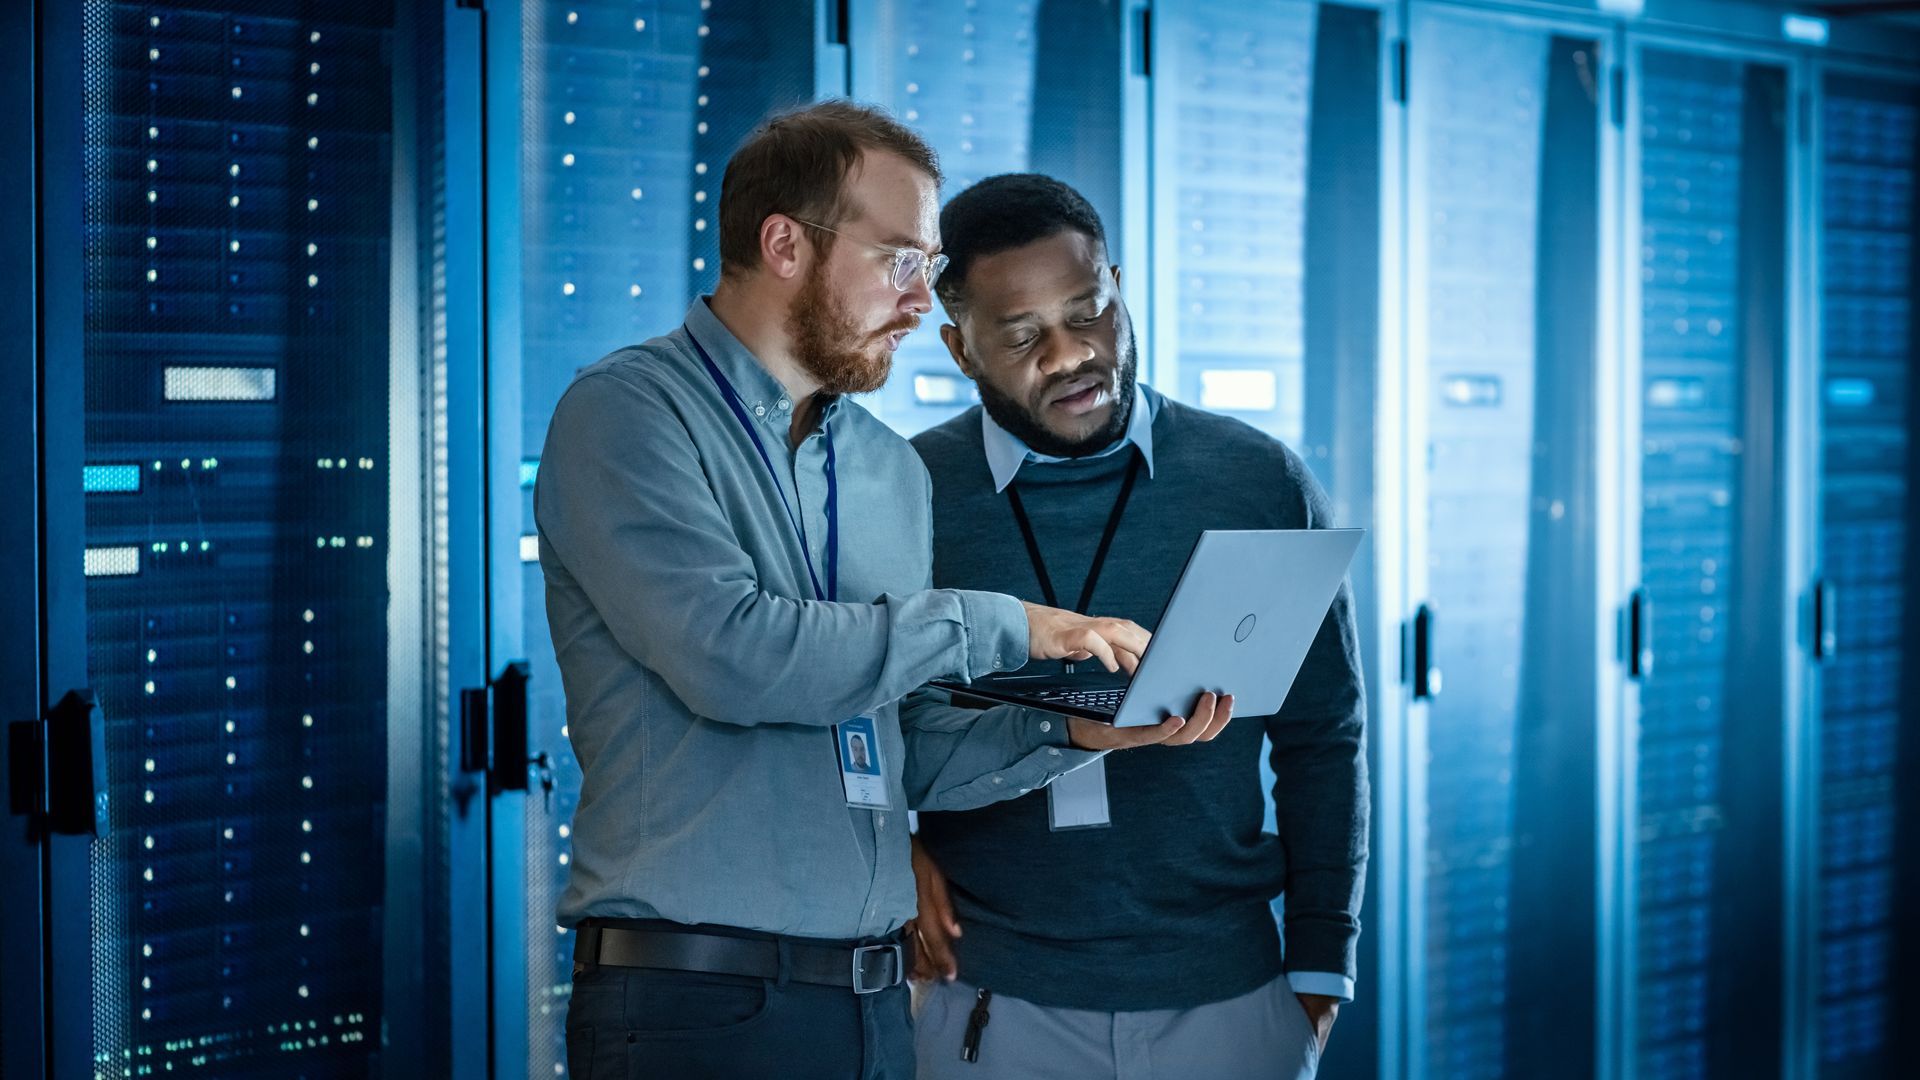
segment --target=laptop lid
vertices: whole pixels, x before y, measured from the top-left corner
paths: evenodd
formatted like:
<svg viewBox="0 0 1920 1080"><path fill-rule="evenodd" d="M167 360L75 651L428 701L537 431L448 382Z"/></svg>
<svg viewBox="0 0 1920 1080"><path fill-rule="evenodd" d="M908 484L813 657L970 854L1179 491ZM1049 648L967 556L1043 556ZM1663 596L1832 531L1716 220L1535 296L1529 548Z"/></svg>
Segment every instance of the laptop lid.
<svg viewBox="0 0 1920 1080"><path fill-rule="evenodd" d="M1358 529L1206 531L1196 544L1113 723L1118 727L1155 724L1168 715L1185 715L1200 692L1209 690L1234 694L1236 716L1263 716L1279 711L1339 589L1364 533Z"/></svg>

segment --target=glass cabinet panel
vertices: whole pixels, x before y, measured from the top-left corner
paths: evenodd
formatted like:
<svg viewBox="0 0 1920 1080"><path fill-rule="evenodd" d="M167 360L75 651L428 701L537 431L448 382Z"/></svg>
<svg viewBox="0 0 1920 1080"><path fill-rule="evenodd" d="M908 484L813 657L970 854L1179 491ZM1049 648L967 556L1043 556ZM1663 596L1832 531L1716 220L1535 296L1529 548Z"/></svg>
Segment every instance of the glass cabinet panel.
<svg viewBox="0 0 1920 1080"><path fill-rule="evenodd" d="M1727 57L1642 49L1637 134L1639 200L1641 556L1655 662L1641 689L1635 786L1637 792L1635 1005L1639 1075L1654 1078L1752 1075L1778 1065L1778 1045L1751 1034L1780 1024L1783 669L1782 389L1785 364L1786 74L1781 68Z"/></svg>
<svg viewBox="0 0 1920 1080"><path fill-rule="evenodd" d="M1598 43L1533 24L1438 14L1416 21L1414 49L1429 62L1413 64L1411 93L1409 321L1418 396L1408 402L1425 437L1415 506L1424 543L1414 578L1426 584L1412 632L1430 641L1424 722L1414 724L1411 879L1415 883L1414 1054L1427 1075L1453 1077L1576 1075L1592 1072L1595 896L1595 340L1599 223Z"/></svg>

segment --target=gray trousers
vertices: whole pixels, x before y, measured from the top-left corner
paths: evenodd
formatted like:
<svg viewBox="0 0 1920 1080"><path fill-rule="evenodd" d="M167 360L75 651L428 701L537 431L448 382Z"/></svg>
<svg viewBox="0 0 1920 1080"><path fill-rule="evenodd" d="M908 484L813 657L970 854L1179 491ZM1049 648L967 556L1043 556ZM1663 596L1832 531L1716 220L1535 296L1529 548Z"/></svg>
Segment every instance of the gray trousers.
<svg viewBox="0 0 1920 1080"><path fill-rule="evenodd" d="M1045 1007L995 993L989 1001L989 1021L980 1036L978 1059L970 1064L960 1054L978 989L964 981L936 982L923 988L915 1032L918 1080L1269 1080L1311 1080L1318 1066L1318 1042L1305 1012L1283 976L1240 997L1183 1010L1108 1012Z"/></svg>

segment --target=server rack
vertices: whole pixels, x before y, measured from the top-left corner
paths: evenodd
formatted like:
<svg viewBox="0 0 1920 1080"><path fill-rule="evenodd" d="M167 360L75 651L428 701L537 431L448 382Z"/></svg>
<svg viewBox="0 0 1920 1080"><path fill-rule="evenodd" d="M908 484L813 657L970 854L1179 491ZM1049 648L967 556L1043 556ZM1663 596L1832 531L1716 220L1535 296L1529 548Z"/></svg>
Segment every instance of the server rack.
<svg viewBox="0 0 1920 1080"><path fill-rule="evenodd" d="M1913 1036L1898 1020L1915 1008L1910 918L1917 899L1912 838L1920 824L1912 794L1917 726L1912 650L1915 607L1908 598L1914 575L1914 394L1916 271L1916 138L1920 136L1920 87L1910 70L1832 61L1811 73L1819 108L1809 110L1817 282L1808 289L1813 326L1807 331L1813 370L1805 384L1817 434L1807 448L1819 488L1814 545L1819 578L1804 600L1804 646L1819 665L1808 687L1809 724L1799 818L1811 842L1799 848L1801 888L1808 917L1803 925L1805 1017L1821 1033L1793 1064L1802 1074L1839 1077L1890 1075L1911 1049Z"/></svg>
<svg viewBox="0 0 1920 1080"><path fill-rule="evenodd" d="M1903 225L1858 212L1899 190L1899 134L1884 136L1888 157L1858 170L1860 86L1896 110L1912 40L1895 28L1834 22L1810 28L1763 9L1714 10L1673 0L1628 26L1627 230L1648 243L1621 276L1629 330L1621 355L1628 448L1624 582L1655 603L1644 629L1656 663L1626 689L1619 733L1623 799L1641 821L1624 835L1619 884L1627 921L1619 985L1623 1064L1651 1075L1881 1075L1902 1029L1885 1019L1905 989L1886 912L1900 901L1882 888L1907 869L1878 829L1871 792L1896 771L1870 655L1889 648L1884 633L1851 627L1867 661L1838 690L1839 574L1854 575L1893 622L1908 617L1873 550L1900 513L1883 496L1902 464L1886 454L1899 413L1860 400L1881 392L1875 360L1911 350L1884 316L1903 304L1897 279L1861 289L1860 266L1887 266L1886 247ZM1835 108L1844 112L1837 142L1823 133ZM1832 402L1825 364L1844 368ZM1838 733L1824 726L1822 706L1841 713ZM1847 192L1837 203L1825 186L1836 173ZM1847 552L1844 571L1823 548ZM1847 764L1826 771L1832 750Z"/></svg>
<svg viewBox="0 0 1920 1080"><path fill-rule="evenodd" d="M1599 939L1607 930L1599 852L1610 823L1599 783L1604 664L1599 638L1607 603L1598 538L1605 532L1601 327L1612 52L1604 26L1565 15L1471 12L1463 6L1419 5L1412 10L1408 54L1406 512L1409 611L1401 677L1408 682L1405 858L1408 1076L1592 1075L1603 1028Z"/></svg>
<svg viewBox="0 0 1920 1080"><path fill-rule="evenodd" d="M1629 68L1629 233L1642 241L1627 311L1638 323L1628 388L1639 399L1637 531L1641 589L1634 636L1650 641L1651 656L1629 724L1632 831L1629 877L1635 940L1627 961L1634 1069L1647 1076L1749 1075L1778 1064L1782 1048L1752 1033L1780 1029L1783 946L1784 925L1782 875L1786 673L1792 664L1782 604L1787 579L1784 387L1787 370L1789 75L1777 54L1635 40Z"/></svg>
<svg viewBox="0 0 1920 1080"><path fill-rule="evenodd" d="M420 260L394 243L411 221L415 140L416 42L433 28L378 2L335 6L322 13L273 0L214 8L96 3L28 6L15 116L28 120L33 232L15 237L30 264L34 345L9 372L39 373L19 430L39 444L32 454L36 580L19 584L41 624L19 650L41 669L25 686L62 687L42 731L10 729L12 819L41 850L23 859L38 897L9 920L7 1065L28 1074L124 1076L200 1067L236 1076L357 1075L386 1069L443 1071L454 1018L447 1011L445 898L449 857L432 730L415 707L431 667L417 646L430 632L422 607L389 602L393 583L419 579L416 504L396 504L396 479L421 467L391 404L417 373L410 286ZM34 756L49 783L33 791Z"/></svg>

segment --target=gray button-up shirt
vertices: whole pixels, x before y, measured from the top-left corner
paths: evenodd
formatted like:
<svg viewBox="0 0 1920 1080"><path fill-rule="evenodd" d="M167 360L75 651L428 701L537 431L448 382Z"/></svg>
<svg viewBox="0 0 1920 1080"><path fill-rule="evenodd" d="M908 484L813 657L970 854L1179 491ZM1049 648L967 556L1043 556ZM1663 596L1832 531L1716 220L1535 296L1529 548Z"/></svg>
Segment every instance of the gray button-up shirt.
<svg viewBox="0 0 1920 1080"><path fill-rule="evenodd" d="M877 937L915 913L906 809L967 809L1032 790L1097 756L1068 748L1065 721L1015 708L960 710L924 682L1018 668L1027 661L1027 622L1018 600L995 593L931 589L930 479L911 446L854 402L834 399L821 413L835 447L839 525L839 602L818 601L782 492L801 520L813 564L826 587L826 441L819 427L794 449L789 439L792 401L700 299L679 331L614 353L578 374L555 410L534 494L550 625L564 684L571 741L584 771L568 885L557 914L565 926L587 917L662 918L824 938ZM892 808L873 810L847 806L830 725L863 714L874 715ZM775 468L771 474L694 349L696 338L737 392Z"/></svg>

